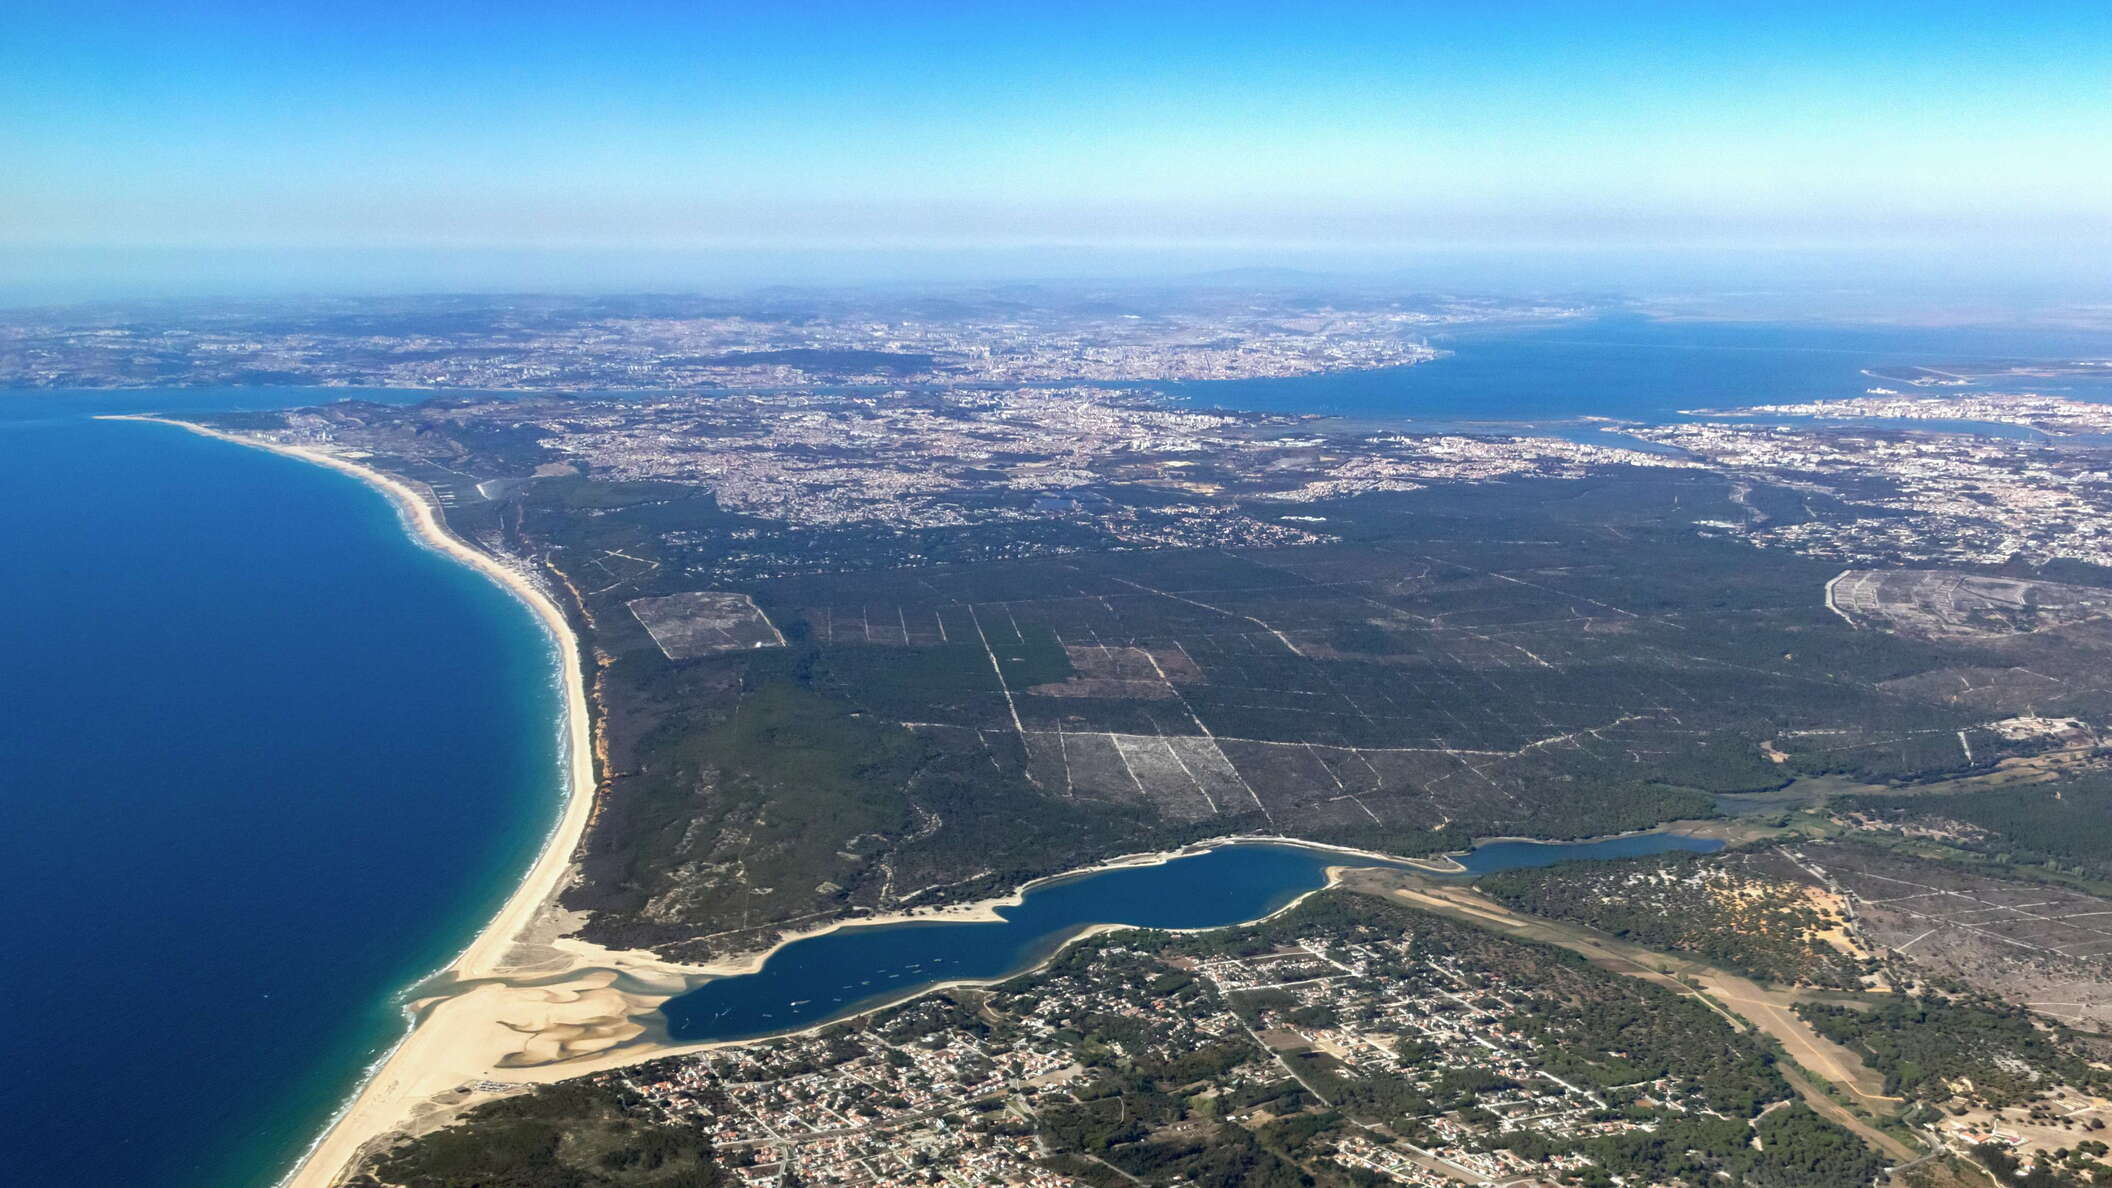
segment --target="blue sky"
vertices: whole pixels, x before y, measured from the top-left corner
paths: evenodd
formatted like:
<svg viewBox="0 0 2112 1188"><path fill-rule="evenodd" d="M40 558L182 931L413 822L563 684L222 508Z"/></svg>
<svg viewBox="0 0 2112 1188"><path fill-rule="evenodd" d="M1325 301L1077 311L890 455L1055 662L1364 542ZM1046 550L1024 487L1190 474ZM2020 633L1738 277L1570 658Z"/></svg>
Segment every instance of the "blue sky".
<svg viewBox="0 0 2112 1188"><path fill-rule="evenodd" d="M229 257L646 259L658 254L924 253L1156 252L1200 259L1371 260L1424 250L1960 251L2060 266L2103 260L2112 241L2112 4L1335 4L849 4L121 3L14 0L0 34L0 244L16 282L69 262Z"/></svg>

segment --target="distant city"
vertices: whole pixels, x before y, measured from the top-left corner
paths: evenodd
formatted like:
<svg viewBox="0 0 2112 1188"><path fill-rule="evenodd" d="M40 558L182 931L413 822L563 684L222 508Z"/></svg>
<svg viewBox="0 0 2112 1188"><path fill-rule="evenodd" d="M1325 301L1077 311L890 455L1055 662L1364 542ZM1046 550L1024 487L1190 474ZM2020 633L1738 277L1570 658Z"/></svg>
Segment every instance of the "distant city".
<svg viewBox="0 0 2112 1188"><path fill-rule="evenodd" d="M427 1016L302 1167L297 1184L465 1184L519 1151L519 1118L701 1183L990 1184L1868 1184L1896 1169L2026 1169L2049 1184L2095 1182L2108 1088L2087 1032L2112 1011L2100 833L2044 830L2093 820L2112 791L2112 707L2100 678L2112 578L2112 422L2103 357L1841 364L1824 397L1635 416L1439 419L1211 399L1331 377L1430 375L1532 335L1554 362L1633 309L1583 302L1217 289L1091 291L336 302L294 308L49 311L12 315L7 382L81 400L114 390L287 392L287 407L182 417L198 431L348 471L387 491L425 540L505 581L583 665L569 722L591 745L558 840L494 928L442 977ZM1255 840L1339 848L1323 889L1284 916L1192 933L1122 930L1123 905L1036 925L1035 896L1149 861L1177 902L1197 853L1236 861ZM929 953L826 961L805 976L756 972L819 943L884 954L898 924L971 929L999 923L1028 935L1019 957L958 978ZM1479 854L1510 834L1625 847L1606 863L1547 866ZM401 1120L428 1107L455 1122L429 1134ZM462 1036L486 1046L463 1081Z"/></svg>
<svg viewBox="0 0 2112 1188"><path fill-rule="evenodd" d="M2112 3L2007 3L887 3L24 0L0 30L0 582L11 969L0 1184L128 1188L2112 1188Z"/></svg>

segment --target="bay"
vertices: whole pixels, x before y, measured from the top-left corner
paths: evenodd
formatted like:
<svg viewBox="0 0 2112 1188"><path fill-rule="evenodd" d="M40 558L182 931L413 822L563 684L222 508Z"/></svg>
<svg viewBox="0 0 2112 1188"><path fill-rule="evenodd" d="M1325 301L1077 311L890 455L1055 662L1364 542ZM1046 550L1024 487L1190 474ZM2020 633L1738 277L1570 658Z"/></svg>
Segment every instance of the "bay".
<svg viewBox="0 0 2112 1188"><path fill-rule="evenodd" d="M1874 386L1902 387L1862 375L1863 368L2003 361L2057 362L2112 357L2112 333L2054 329L1686 321L1619 315L1552 324L1432 332L1430 344L1450 353L1436 360L1409 367L1272 379L1194 382L1169 386L1174 394L1197 406L1368 419L1411 418L1459 428L1482 422L1558 422L1590 417L1654 423L1680 420L1680 410L1853 397ZM2101 400L2112 399L2112 381L2064 378L1993 380L1972 390L2033 391ZM1958 391L1936 387L1928 395Z"/></svg>
<svg viewBox="0 0 2112 1188"><path fill-rule="evenodd" d="M403 1028L399 992L450 958L506 895L555 815L559 742L551 647L522 605L480 577L412 543L381 495L337 473L160 425L90 420L93 412L285 406L324 394L241 389L0 396L0 606L1 773L0 864L11 884L9 1075L0 1079L0 1142L14 1183L218 1188L272 1183Z"/></svg>
<svg viewBox="0 0 2112 1188"><path fill-rule="evenodd" d="M0 682L0 857L15 889L17 1003L6 1043L13 1075L0 1081L0 1140L25 1183L265 1185L289 1164L402 1027L400 995L472 936L525 866L556 807L556 701L547 642L507 594L409 541L381 497L340 475L162 426L92 421L91 413L276 408L348 396L412 403L432 393L256 388L0 395L0 607L7 680ZM1600 440L1588 416L1661 423L1690 408L1859 395L1872 365L2112 356L2112 337L2082 333L1600 319L1563 325L1464 332L1437 338L1449 357L1400 371L1177 386L1195 403L1469 428L1529 425ZM1257 918L1318 884L1326 859L1292 855L1200 858L1043 884L991 925L900 924L922 945L942 928L963 965L940 974L901 937L858 926L783 949L751 979L721 979L670 1006L670 1028L691 1038L784 1031L948 977L995 977L1030 966L1091 922L1196 928ZM1556 860L1538 843L1489 842L1466 863ZM2064 380L1993 385L2106 399L2112 386Z"/></svg>

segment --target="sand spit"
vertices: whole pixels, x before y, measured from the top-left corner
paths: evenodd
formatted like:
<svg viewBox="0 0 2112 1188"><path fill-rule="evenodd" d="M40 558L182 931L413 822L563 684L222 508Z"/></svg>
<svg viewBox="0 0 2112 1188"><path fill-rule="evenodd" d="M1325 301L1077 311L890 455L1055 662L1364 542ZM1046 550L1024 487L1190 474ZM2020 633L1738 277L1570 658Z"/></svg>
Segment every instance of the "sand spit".
<svg viewBox="0 0 2112 1188"><path fill-rule="evenodd" d="M590 819L598 783L579 642L558 605L528 576L452 535L433 505L403 480L328 452L157 416L107 417L156 422L337 470L366 483L391 499L407 529L423 544L489 577L529 606L558 651L566 709L567 794L562 814L520 887L455 960L410 993L411 1030L383 1059L279 1188L335 1188L369 1155L399 1137L435 1130L469 1107L528 1087L668 1056L724 1046L718 1043L674 1044L661 1028L658 1006L707 978L751 972L782 946L845 927L913 921L998 920L997 908L1019 903L1034 886L1109 868L1161 864L1208 845L1126 857L1026 884L1007 897L976 903L852 918L786 936L768 949L701 966L677 965L645 952L615 952L569 937L581 920L555 903L576 870L572 859Z"/></svg>
<svg viewBox="0 0 2112 1188"><path fill-rule="evenodd" d="M565 706L566 793L562 813L522 882L490 922L449 965L410 992L410 1031L380 1062L279 1188L336 1188L371 1154L397 1139L442 1127L466 1108L540 1084L752 1040L678 1044L665 1034L659 1005L711 978L754 972L781 947L843 928L915 922L1000 920L998 908L1017 905L1036 887L1112 869L1156 865L1229 844L1284 844L1441 874L1464 870L1448 856L1414 859L1269 835L1227 836L1159 852L1133 855L1025 883L1008 896L971 903L850 917L783 936L769 948L697 966L668 962L649 952L610 950L573 938L584 916L560 909L556 899L577 872L573 859L592 815L598 784L580 644L559 606L525 573L453 536L435 506L405 481L328 451L222 431L171 418L127 415L101 418L157 422L340 471L384 493L416 540L487 577L527 604L551 639L560 665ZM870 1013L945 987L991 983L963 981L916 988L861 1013ZM1082 930L1071 942L1126 926L1102 923ZM1334 886L1351 864L1326 867L1326 886ZM814 1031L841 1021L835 1018L803 1030ZM1273 916L1303 903L1302 894Z"/></svg>
<svg viewBox="0 0 2112 1188"><path fill-rule="evenodd" d="M195 433L270 451L349 474L386 495L418 541L493 580L528 606L553 642L561 672L565 709L566 794L562 812L526 876L493 919L448 966L413 993L411 1030L381 1062L283 1184L287 1188L323 1188L340 1182L370 1145L449 1115L475 1098L505 1091L497 1081L522 1079L540 1066L559 1065L629 1043L650 1030L640 1019L697 975L644 954L610 952L559 937L566 928L554 901L573 873L572 859L592 813L597 781L579 643L560 608L525 574L453 536L435 508L406 482L324 451L157 417L111 417L171 424ZM491 1088L465 1095L464 1086L480 1084Z"/></svg>

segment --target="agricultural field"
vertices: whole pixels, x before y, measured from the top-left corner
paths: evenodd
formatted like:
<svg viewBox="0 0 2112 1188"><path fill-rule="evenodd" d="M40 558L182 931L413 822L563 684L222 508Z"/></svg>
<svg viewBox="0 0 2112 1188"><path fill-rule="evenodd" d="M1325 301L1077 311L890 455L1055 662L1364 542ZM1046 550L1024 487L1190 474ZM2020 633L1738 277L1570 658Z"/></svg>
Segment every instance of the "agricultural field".
<svg viewBox="0 0 2112 1188"><path fill-rule="evenodd" d="M2072 744L2108 716L2095 620L2052 609L2080 602L2026 589L2003 634L1922 631L1855 605L1919 604L1924 580L1844 588L1839 566L1726 537L1715 527L1759 509L1782 524L1809 510L1796 492L1656 454L1548 439L1350 432L1301 418L1190 410L1136 391L1066 390L436 403L405 410L347 403L281 417L279 437L351 452L424 484L460 534L535 569L568 606L590 654L605 783L566 906L585 912L586 939L690 960L755 948L790 926L1007 893L1022 881L1111 857L1230 834L1279 834L1412 856L1455 849L1494 834L1574 839L1714 813L1719 795L1763 792L1808 775L1886 784L1950 775Z"/></svg>
<svg viewBox="0 0 2112 1188"><path fill-rule="evenodd" d="M764 646L783 646L783 638L747 595L712 592L693 592L633 600L627 605L671 662L724 652Z"/></svg>

